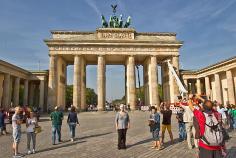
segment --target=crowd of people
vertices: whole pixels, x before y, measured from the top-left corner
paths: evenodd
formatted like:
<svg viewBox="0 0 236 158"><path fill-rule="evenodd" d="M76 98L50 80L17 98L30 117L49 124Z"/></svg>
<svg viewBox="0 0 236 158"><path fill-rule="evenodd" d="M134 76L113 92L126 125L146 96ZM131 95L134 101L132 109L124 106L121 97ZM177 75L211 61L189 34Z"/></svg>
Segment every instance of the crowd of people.
<svg viewBox="0 0 236 158"><path fill-rule="evenodd" d="M215 101L213 102L203 98L199 95L190 95L186 98L178 97L178 101L176 105L179 109L176 115L176 121L178 122L179 132L179 141L181 142L186 140L189 149L195 148L198 153L199 158L222 158L226 156L226 149L225 142L229 139L228 132L230 130L236 130L236 105L231 105L223 106ZM172 130L172 112L170 109L170 104L163 102L158 106L151 106L150 111L150 116L148 120L148 123L153 140L153 144L151 148L157 150L161 150L165 148L165 133L167 129L170 139L170 143L173 144L174 142ZM127 131L130 127L129 108L122 104L121 103L115 117L115 125L118 135L118 144L117 146L118 150L126 149L126 137ZM32 110L26 120L27 148L27 154L34 154L36 151L36 140L37 134L36 130L39 126L37 114ZM14 115L12 117L12 129L13 142L12 146L15 156L19 156L18 148L21 138L21 126L23 122L22 115L22 107L16 107ZM52 124L52 145L56 145L56 139L58 143L62 142L61 137L61 130L64 116L62 110L56 106L50 116ZM75 107L71 106L67 119L67 123L70 131L70 137L72 143L75 139L76 127L79 123L77 111ZM0 111L0 125L1 135L7 134L5 121L6 115L2 108ZM32 149L31 146L31 141L32 143Z"/></svg>

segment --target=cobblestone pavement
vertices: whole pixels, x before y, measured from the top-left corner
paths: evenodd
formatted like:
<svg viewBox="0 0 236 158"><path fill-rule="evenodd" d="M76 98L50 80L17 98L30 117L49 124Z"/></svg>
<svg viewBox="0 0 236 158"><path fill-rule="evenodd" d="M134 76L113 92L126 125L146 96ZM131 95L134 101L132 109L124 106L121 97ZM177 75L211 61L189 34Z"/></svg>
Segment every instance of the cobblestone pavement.
<svg viewBox="0 0 236 158"><path fill-rule="evenodd" d="M66 116L64 120L62 130L62 137L63 143L53 146L51 143L51 123L48 116L42 117L40 124L43 128L43 132L37 135L37 143L36 147L37 153L32 155L26 155L26 133L23 132L19 151L25 155L24 157L31 158L96 158L156 158L160 157L165 158L192 158L196 157L196 149L188 150L186 142L179 143L177 138L178 136L177 122L174 116L172 117L173 130L175 141L173 145L169 145L169 137L166 132L166 141L164 150L158 151L151 149L152 142L151 141L151 135L149 132L149 128L147 125L147 120L149 116L148 112L130 112L131 124L131 128L127 134L127 144L128 148L125 150L117 150L117 134L114 128L114 122L115 112L87 112L79 114L79 117L81 125L77 129L75 142L69 142L69 130L66 121ZM11 134L7 135L9 136L0 136L0 158L7 158L12 157L11 145L12 141ZM227 144L228 154L228 158L236 158L236 132L231 132L230 134L231 138ZM25 125L23 125L21 131L25 131ZM8 131L11 133L11 129L8 124Z"/></svg>

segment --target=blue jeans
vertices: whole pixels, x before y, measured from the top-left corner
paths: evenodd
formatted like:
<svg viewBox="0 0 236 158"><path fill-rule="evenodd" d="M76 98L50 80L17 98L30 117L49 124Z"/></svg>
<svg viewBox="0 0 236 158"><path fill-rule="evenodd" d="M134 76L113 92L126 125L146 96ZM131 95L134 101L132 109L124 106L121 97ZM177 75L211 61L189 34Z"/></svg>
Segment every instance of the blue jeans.
<svg viewBox="0 0 236 158"><path fill-rule="evenodd" d="M71 138L74 138L75 136L76 123L69 123L70 132Z"/></svg>
<svg viewBox="0 0 236 158"><path fill-rule="evenodd" d="M52 125L52 140L53 144L55 144L56 136L56 132L58 136L58 142L61 141L61 125Z"/></svg>
<svg viewBox="0 0 236 158"><path fill-rule="evenodd" d="M236 117L234 117L233 120L233 128L236 129Z"/></svg>
<svg viewBox="0 0 236 158"><path fill-rule="evenodd" d="M185 140L186 138L186 132L185 123L183 122L179 122L179 139L181 140Z"/></svg>

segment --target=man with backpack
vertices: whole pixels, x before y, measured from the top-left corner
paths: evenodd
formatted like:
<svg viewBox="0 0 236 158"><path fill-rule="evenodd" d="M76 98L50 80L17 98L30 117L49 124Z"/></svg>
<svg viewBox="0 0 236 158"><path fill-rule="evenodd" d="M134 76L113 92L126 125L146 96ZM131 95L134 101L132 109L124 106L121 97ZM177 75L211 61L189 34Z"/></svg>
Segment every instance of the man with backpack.
<svg viewBox="0 0 236 158"><path fill-rule="evenodd" d="M217 111L213 110L213 104L212 102L208 100L204 100L204 99L197 95L197 99L201 100L203 102L202 107L203 105L203 109L201 110L194 108L193 102L192 95L190 95L188 103L189 104L189 108L193 111L194 116L195 116L199 126L199 132L200 137L199 142L199 158L224 158L223 154L225 154L224 149L224 142L222 126L220 120L220 115Z"/></svg>

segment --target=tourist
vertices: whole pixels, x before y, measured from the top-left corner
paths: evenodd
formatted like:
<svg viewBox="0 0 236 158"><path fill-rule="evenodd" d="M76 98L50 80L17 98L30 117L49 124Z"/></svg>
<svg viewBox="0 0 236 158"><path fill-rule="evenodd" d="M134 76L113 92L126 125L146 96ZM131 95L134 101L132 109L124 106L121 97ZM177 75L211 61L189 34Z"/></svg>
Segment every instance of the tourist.
<svg viewBox="0 0 236 158"><path fill-rule="evenodd" d="M166 128L168 132L170 137L172 145L174 143L173 138L173 136L171 128L171 121L172 111L170 110L170 106L168 104L164 103L162 103L160 107L161 107L161 112L163 116L162 127L162 144L164 144L164 139Z"/></svg>
<svg viewBox="0 0 236 158"><path fill-rule="evenodd" d="M33 154L37 151L35 151L36 141L36 134L34 130L37 125L38 127L38 122L37 117L36 117L34 112L30 112L30 117L26 119L26 124L27 140L27 144L28 154L34 153ZM33 147L31 151L30 146L30 144L32 139L32 141Z"/></svg>
<svg viewBox="0 0 236 158"><path fill-rule="evenodd" d="M187 135L187 140L188 148L191 149L193 148L192 137L193 135L194 142L193 140L195 148L198 148L198 139L195 138L196 132L195 127L194 129L193 118L193 113L189 107L187 103L186 105L185 101L183 105L181 101L180 103L180 108L181 106L184 110L183 119L183 123L184 121ZM197 108L196 104L197 104L195 99L193 98L195 106L193 107L196 108Z"/></svg>
<svg viewBox="0 0 236 158"><path fill-rule="evenodd" d="M131 128L130 127L130 121L128 113L125 110L125 108L123 104L121 104L120 106L120 110L121 111L117 112L115 120L116 129L118 132L118 150L122 149L126 149L126 137L127 129Z"/></svg>
<svg viewBox="0 0 236 158"><path fill-rule="evenodd" d="M221 115L222 123L224 124L222 124L224 128L227 128L228 127L227 124L228 126L227 121L227 114L226 116L227 109L223 107L224 106L218 103L217 106L217 110Z"/></svg>
<svg viewBox="0 0 236 158"><path fill-rule="evenodd" d="M151 109L151 113L149 121L150 131L152 133L152 137L154 142L154 146L151 148L154 149L161 150L162 148L160 141L159 133L160 131L160 115L161 114L157 113L157 110L155 106L152 106Z"/></svg>
<svg viewBox="0 0 236 158"><path fill-rule="evenodd" d="M179 140L180 142L185 140L186 138L186 133L185 124L183 120L184 109L181 107L179 107L179 111L178 109L176 117L178 121L179 131Z"/></svg>
<svg viewBox="0 0 236 158"><path fill-rule="evenodd" d="M52 144L55 145L56 136L56 132L58 137L58 142L62 142L61 139L61 127L63 118L63 114L60 110L59 112L59 109L56 105L55 110L55 111L51 113L50 117L52 121Z"/></svg>
<svg viewBox="0 0 236 158"><path fill-rule="evenodd" d="M233 129L236 130L236 105L233 105L233 107L231 111L231 115L233 122Z"/></svg>
<svg viewBox="0 0 236 158"><path fill-rule="evenodd" d="M0 135L3 135L4 130L5 126L5 120L4 122L5 118L5 114L3 109L1 107L0 110Z"/></svg>
<svg viewBox="0 0 236 158"><path fill-rule="evenodd" d="M12 147L14 152L14 156L22 156L18 153L18 149L21 137L21 130L22 118L21 114L22 116L22 108L20 107L16 107L15 110L15 112L13 116L12 115L12 120L13 134L12 132L13 139L13 143Z"/></svg>
<svg viewBox="0 0 236 158"><path fill-rule="evenodd" d="M199 158L222 158L225 153L225 150L223 136L219 119L220 115L218 112L213 109L213 104L211 101L207 100L206 101L198 95L197 94L197 98L201 100L203 103L203 111L197 110L199 109L194 108L192 95L190 95L188 103L190 108L193 112L198 122L199 126L199 133L201 137L199 141Z"/></svg>
<svg viewBox="0 0 236 158"><path fill-rule="evenodd" d="M76 108L73 106L71 106L71 110L68 115L67 122L69 126L71 139L71 142L73 142L75 137L75 131L77 123L79 126L79 123L77 115Z"/></svg>

